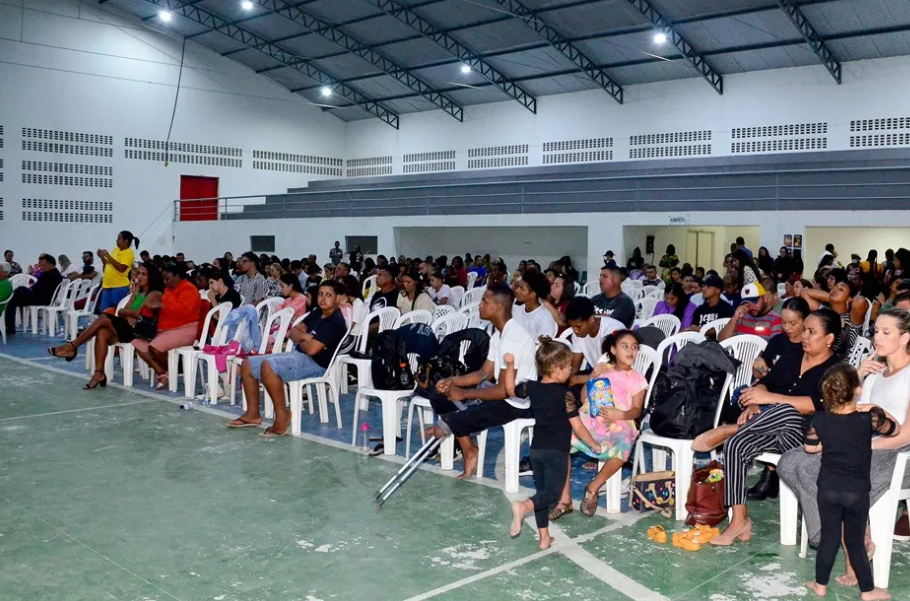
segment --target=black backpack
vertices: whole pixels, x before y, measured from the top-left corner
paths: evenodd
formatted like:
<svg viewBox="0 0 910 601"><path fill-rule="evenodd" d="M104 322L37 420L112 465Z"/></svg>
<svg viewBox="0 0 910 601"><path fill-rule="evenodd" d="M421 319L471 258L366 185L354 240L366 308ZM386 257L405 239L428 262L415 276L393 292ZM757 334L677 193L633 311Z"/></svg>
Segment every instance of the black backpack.
<svg viewBox="0 0 910 601"><path fill-rule="evenodd" d="M480 369L486 360L489 350L489 336L484 330L477 328L471 328L452 333L445 337L439 345L436 355L428 360L421 360L417 377L418 384L415 394L432 400L436 394L435 385L439 380L466 374ZM468 342L464 356L464 362L460 361L462 343Z"/></svg>
<svg viewBox="0 0 910 601"><path fill-rule="evenodd" d="M387 330L377 334L372 346L371 371L373 387L382 390L407 390L414 387L414 379L410 369L404 338L396 330Z"/></svg>

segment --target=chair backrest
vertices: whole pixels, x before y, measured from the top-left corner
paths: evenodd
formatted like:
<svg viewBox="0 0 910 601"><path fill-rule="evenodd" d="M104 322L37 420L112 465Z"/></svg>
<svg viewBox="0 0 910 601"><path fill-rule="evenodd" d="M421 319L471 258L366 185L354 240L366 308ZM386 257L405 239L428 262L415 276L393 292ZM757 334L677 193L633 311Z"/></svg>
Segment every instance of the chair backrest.
<svg viewBox="0 0 910 601"><path fill-rule="evenodd" d="M480 287L474 288L467 290L461 299L461 308L471 304L479 303L483 296L486 290L485 285Z"/></svg>
<svg viewBox="0 0 910 601"><path fill-rule="evenodd" d="M862 362L872 351L872 343L866 338L862 337L858 337L849 352L847 360L853 367L858 368Z"/></svg>
<svg viewBox="0 0 910 601"><path fill-rule="evenodd" d="M432 327L440 343L444 337L450 334L467 328L469 319L464 313L458 312L452 312L437 319L432 323Z"/></svg>
<svg viewBox="0 0 910 601"><path fill-rule="evenodd" d="M648 380L649 386L645 397L644 406L646 409L661 365L660 356L656 350L646 346L640 346L636 359L632 368ZM653 368L649 379L648 371Z"/></svg>
<svg viewBox="0 0 910 601"><path fill-rule="evenodd" d="M600 287L599 281L596 280L586 283L583 288L583 292L585 296L592 297L600 293L601 292Z"/></svg>
<svg viewBox="0 0 910 601"><path fill-rule="evenodd" d="M433 320L434 322L442 317L455 312L456 308L450 305L440 305L435 308L433 314Z"/></svg>
<svg viewBox="0 0 910 601"><path fill-rule="evenodd" d="M466 289L468 290L473 289L476 282L478 276L476 272L470 272L467 274Z"/></svg>
<svg viewBox="0 0 910 601"><path fill-rule="evenodd" d="M666 314L651 317L642 321L641 323L641 327L654 326L662 330L666 337L670 337L679 332L680 326L681 326L680 321L675 315Z"/></svg>
<svg viewBox="0 0 910 601"><path fill-rule="evenodd" d="M82 288L82 280L77 280L73 282L65 281L60 285L67 284L60 292L59 297L55 299L56 301L56 305L65 311L71 310Z"/></svg>
<svg viewBox="0 0 910 601"><path fill-rule="evenodd" d="M871 319L873 304L871 300L867 299L868 307L864 319L864 323L863 328L860 335L865 335L869 330Z"/></svg>
<svg viewBox="0 0 910 601"><path fill-rule="evenodd" d="M753 335L737 335L719 343L742 363L732 377L727 393L732 393L736 388L750 384L753 377L753 363L767 346L767 342L763 338Z"/></svg>
<svg viewBox="0 0 910 601"><path fill-rule="evenodd" d="M647 320L651 318L659 300L658 298L651 296L647 296L637 301L638 313L638 317L643 320Z"/></svg>
<svg viewBox="0 0 910 601"><path fill-rule="evenodd" d="M206 316L202 332L201 339L198 343L199 348L205 345L208 339L212 345L219 346L226 344L227 328L225 322L228 315L231 311L233 307L230 302L224 302L210 309ZM211 321L217 315L217 321L213 333L210 326Z"/></svg>
<svg viewBox="0 0 910 601"><path fill-rule="evenodd" d="M371 324L374 320L378 320L378 331L380 332L394 327L397 320L400 315L400 311L396 308L390 307L386 307L369 313L364 320L358 334L354 338L354 346L353 350L359 353L366 353Z"/></svg>
<svg viewBox="0 0 910 601"><path fill-rule="evenodd" d="M60 283L56 289L49 305L55 307L64 307L68 297L67 294L72 287L72 283L67 280L65 280Z"/></svg>
<svg viewBox="0 0 910 601"><path fill-rule="evenodd" d="M644 286L641 288L642 298L649 295L662 294L660 290L657 287L652 285L653 286Z"/></svg>
<svg viewBox="0 0 910 601"><path fill-rule="evenodd" d="M669 336L659 343L656 351L662 364L669 365L671 359L674 353L678 351L691 342L700 343L705 340L705 336L698 332L682 332Z"/></svg>
<svg viewBox="0 0 910 601"><path fill-rule="evenodd" d="M256 307L256 308L260 329L264 334L267 333L266 326L272 315L282 303L286 300L280 297L276 297L274 298L268 298L260 302Z"/></svg>
<svg viewBox="0 0 910 601"><path fill-rule="evenodd" d="M286 340L284 342L284 352L289 352L293 351L296 344L295 342L286 336ZM288 328L288 332L301 323L302 323L308 314L308 313L299 317L292 322ZM343 346L347 342L348 349L342 352L342 354L354 346L348 341L348 337L346 335L339 346ZM354 337L349 337L353 340Z"/></svg>
<svg viewBox="0 0 910 601"><path fill-rule="evenodd" d="M223 303L215 307L210 308L203 321L200 338L194 342L193 346L196 348L201 348L207 344L211 328L211 322L214 315L219 314L219 324L226 313L222 314L221 308L227 305L227 310L229 311L231 307L231 303Z"/></svg>
<svg viewBox="0 0 910 601"><path fill-rule="evenodd" d="M637 287L631 286L626 287L621 290L630 297L634 301L640 300L643 296L642 289Z"/></svg>
<svg viewBox="0 0 910 601"><path fill-rule="evenodd" d="M449 301L450 307L457 308L461 306L461 300L465 293L465 288L461 286L455 286L451 287L452 297Z"/></svg>
<svg viewBox="0 0 910 601"><path fill-rule="evenodd" d="M272 313L272 315L267 323L266 329L262 333L262 341L260 349L260 354L265 354L268 348L269 337L273 324L277 323L278 327L274 335L274 342L272 348L272 352L278 352L282 347L293 317L294 309L290 307Z"/></svg>
<svg viewBox="0 0 910 601"><path fill-rule="evenodd" d="M378 288L376 283L378 275L370 276L364 281L362 290L363 298L366 301L370 299L375 293Z"/></svg>
<svg viewBox="0 0 910 601"><path fill-rule="evenodd" d="M705 336L712 330L714 330L716 335L725 327L730 320L729 318L723 318L714 320L706 324L701 327L699 333Z"/></svg>
<svg viewBox="0 0 910 601"><path fill-rule="evenodd" d="M658 284L657 286L658 290L659 290L662 292L665 290L666 284L662 279Z"/></svg>
<svg viewBox="0 0 910 601"><path fill-rule="evenodd" d="M466 305L459 309L459 313L465 316L468 320L467 328L480 327L481 321L479 311L479 303L474 303Z"/></svg>
<svg viewBox="0 0 910 601"><path fill-rule="evenodd" d="M115 309L115 315L118 315L121 309L122 309L126 306L132 295L127 295L119 301Z"/></svg>
<svg viewBox="0 0 910 601"><path fill-rule="evenodd" d="M433 323L433 314L427 310L414 310L399 316L396 320L393 329L394 329L415 323L420 323L429 325Z"/></svg>
<svg viewBox="0 0 910 601"><path fill-rule="evenodd" d="M786 294L786 284L784 283L779 283L777 286L777 291L778 295L782 298L784 298Z"/></svg>
<svg viewBox="0 0 910 601"><path fill-rule="evenodd" d="M21 274L17 274L10 277L10 283L14 290L19 287L29 286L38 280L36 277L23 273Z"/></svg>
<svg viewBox="0 0 910 601"><path fill-rule="evenodd" d="M564 331L557 336L558 339L564 340L572 342L574 338L574 331L571 327L567 327Z"/></svg>
<svg viewBox="0 0 910 601"><path fill-rule="evenodd" d="M574 290L575 291L575 295L577 295L583 292L583 288L582 285L577 282L573 282Z"/></svg>

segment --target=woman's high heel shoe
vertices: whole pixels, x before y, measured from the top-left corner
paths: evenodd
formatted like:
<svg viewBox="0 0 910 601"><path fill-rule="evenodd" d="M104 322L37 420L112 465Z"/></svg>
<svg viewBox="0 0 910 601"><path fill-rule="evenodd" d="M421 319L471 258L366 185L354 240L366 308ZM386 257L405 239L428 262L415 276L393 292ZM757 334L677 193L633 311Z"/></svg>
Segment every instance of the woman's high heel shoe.
<svg viewBox="0 0 910 601"><path fill-rule="evenodd" d="M72 342L69 341L65 344L68 344L73 347L74 355L71 356L63 357L66 362L71 362L75 359L78 354L78 349ZM52 347L48 349L49 354L60 359L60 355L56 354L56 347Z"/></svg>
<svg viewBox="0 0 910 601"><path fill-rule="evenodd" d="M710 544L718 546L731 546L737 540L744 542L750 541L752 536L752 523L751 519L747 519L745 523L741 528L734 530L729 527L720 535L710 540Z"/></svg>
<svg viewBox="0 0 910 601"><path fill-rule="evenodd" d="M99 386L103 388L107 386L107 379L106 375L92 386L90 383L83 386L83 390L92 390L98 388ZM99 370L94 373L105 373L101 370Z"/></svg>

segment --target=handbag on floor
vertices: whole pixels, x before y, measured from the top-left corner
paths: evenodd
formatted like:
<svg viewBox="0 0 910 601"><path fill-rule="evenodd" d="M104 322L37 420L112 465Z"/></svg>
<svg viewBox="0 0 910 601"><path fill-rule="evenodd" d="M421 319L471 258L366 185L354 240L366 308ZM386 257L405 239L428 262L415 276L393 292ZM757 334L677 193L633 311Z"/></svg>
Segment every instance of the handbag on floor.
<svg viewBox="0 0 910 601"><path fill-rule="evenodd" d="M637 474L633 476L631 484L630 504L632 508L638 511L644 511L653 510L659 512L665 517L673 517L675 502L675 471L656 471Z"/></svg>
<svg viewBox="0 0 910 601"><path fill-rule="evenodd" d="M723 465L715 460L704 467L694 471L692 477L686 501L686 509L688 513L686 523L691 526L698 524L713 526L717 525L727 518L727 511L724 501Z"/></svg>

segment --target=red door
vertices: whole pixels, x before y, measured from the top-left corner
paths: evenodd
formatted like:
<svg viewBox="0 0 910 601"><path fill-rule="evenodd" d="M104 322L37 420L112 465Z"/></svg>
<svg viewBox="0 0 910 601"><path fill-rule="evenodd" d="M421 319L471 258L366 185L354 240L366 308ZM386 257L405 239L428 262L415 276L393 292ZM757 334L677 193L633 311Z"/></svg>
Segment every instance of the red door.
<svg viewBox="0 0 910 601"><path fill-rule="evenodd" d="M218 219L218 198L219 179L215 177L193 176L182 175L180 186L180 202L179 221L205 221Z"/></svg>

